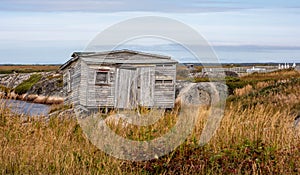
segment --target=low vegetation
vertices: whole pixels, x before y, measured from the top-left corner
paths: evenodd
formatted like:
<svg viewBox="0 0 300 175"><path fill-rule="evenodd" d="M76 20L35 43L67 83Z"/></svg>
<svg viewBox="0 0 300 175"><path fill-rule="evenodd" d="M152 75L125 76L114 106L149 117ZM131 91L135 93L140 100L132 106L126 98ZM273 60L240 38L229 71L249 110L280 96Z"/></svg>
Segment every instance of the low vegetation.
<svg viewBox="0 0 300 175"><path fill-rule="evenodd" d="M0 74L4 74L19 73L24 73L41 72L54 71L58 70L59 66L53 65L0 65Z"/></svg>
<svg viewBox="0 0 300 175"><path fill-rule="evenodd" d="M48 122L32 118L26 118L22 115L17 115L0 105L0 170L2 174L134 174L300 174L300 127L294 127L294 119L300 110L300 77L298 72L290 70L266 74L256 74L245 77L229 80L235 83L242 81L247 83L232 86L232 94L229 98L223 119L219 128L209 143L203 146L198 146L198 140L207 118L211 111L206 107L201 108L197 123L192 133L181 146L165 156L153 160L138 162L120 160L110 156L95 147L86 137L76 120L67 114L62 118L53 117ZM176 122L176 111L165 112L161 119L153 125L146 127L138 127L130 125L121 128L123 120L117 123L111 123L110 127L117 133L123 137L135 140L147 140L160 136L170 129ZM66 107L62 106L54 106L53 111ZM142 114L146 114L150 112L143 109ZM193 116L193 110L188 114Z"/></svg>
<svg viewBox="0 0 300 175"><path fill-rule="evenodd" d="M225 77L226 84L228 87L229 94L232 95L234 94L234 90L243 88L247 86L249 87L250 86L254 87L258 85L259 86L265 83L269 85L272 84L280 83L280 82L288 80L292 80L296 78L299 78L300 74L299 71L293 70L294 69L291 69L287 70L279 70L274 72L268 73L255 73L251 74L241 77L235 77L229 76ZM203 82L214 81L214 78L200 77L196 77L193 82ZM218 79L215 80L219 81Z"/></svg>
<svg viewBox="0 0 300 175"><path fill-rule="evenodd" d="M42 77L42 75L40 74L32 74L29 79L26 80L21 83L14 89L15 93L20 94L24 94L31 89L31 87L39 81Z"/></svg>

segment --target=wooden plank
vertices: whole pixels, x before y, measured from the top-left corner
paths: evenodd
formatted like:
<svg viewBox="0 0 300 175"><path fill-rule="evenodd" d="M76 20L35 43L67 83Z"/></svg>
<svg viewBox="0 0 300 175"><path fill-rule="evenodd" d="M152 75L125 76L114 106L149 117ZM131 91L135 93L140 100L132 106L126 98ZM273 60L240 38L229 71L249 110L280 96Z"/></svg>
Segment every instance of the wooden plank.
<svg viewBox="0 0 300 175"><path fill-rule="evenodd" d="M135 107L137 103L137 100L136 95L137 97L136 90L136 69L134 69L120 68L117 72L117 77L115 89L115 106L116 108L127 109L131 109Z"/></svg>
<svg viewBox="0 0 300 175"><path fill-rule="evenodd" d="M155 72L154 67L141 67L140 70L139 75L138 73L140 86L139 89L139 105L144 106L150 107L154 105L154 94Z"/></svg>

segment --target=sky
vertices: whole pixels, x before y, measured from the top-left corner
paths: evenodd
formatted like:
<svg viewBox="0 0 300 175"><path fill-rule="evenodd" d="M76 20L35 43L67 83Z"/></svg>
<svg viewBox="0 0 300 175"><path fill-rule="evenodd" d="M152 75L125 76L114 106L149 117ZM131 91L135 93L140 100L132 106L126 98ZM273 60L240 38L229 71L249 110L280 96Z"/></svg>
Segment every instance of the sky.
<svg viewBox="0 0 300 175"><path fill-rule="evenodd" d="M189 0L185 1L179 0L153 0L149 1L143 0L84 0L1 0L0 5L0 64L61 64L68 60L74 51L84 51L89 42L103 30L119 22L136 17L149 16L157 16L166 17L177 20L191 27L207 40L208 44L212 47L220 61L224 63L261 62L274 62L278 63L291 62L300 62L300 1L296 0L223 0ZM168 42L155 39L151 40L136 40L119 47L121 49L126 48L169 55L181 62L193 62L193 58L181 49L176 42Z"/></svg>

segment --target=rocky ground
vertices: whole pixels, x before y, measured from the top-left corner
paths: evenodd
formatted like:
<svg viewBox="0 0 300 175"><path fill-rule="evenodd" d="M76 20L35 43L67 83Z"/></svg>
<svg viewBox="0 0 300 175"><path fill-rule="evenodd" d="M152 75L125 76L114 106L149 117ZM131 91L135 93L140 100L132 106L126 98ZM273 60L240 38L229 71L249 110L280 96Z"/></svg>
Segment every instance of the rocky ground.
<svg viewBox="0 0 300 175"><path fill-rule="evenodd" d="M62 103L63 101L63 95L62 90L63 84L62 75L58 72L50 72L28 73L24 73L4 74L0 75L0 95L4 96L4 97L34 102L39 103L45 103L49 104ZM34 75L38 75L39 79L35 83L31 84L27 91L27 88L25 93L19 93L15 91L18 85L20 90L20 85L32 77Z"/></svg>

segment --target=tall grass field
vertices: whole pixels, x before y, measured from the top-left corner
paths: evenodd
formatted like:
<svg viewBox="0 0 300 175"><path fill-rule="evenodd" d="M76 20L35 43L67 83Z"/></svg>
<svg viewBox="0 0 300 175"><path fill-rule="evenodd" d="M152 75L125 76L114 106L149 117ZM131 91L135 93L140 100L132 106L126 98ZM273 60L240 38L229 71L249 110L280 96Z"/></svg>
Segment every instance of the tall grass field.
<svg viewBox="0 0 300 175"><path fill-rule="evenodd" d="M201 107L197 123L192 133L183 144L167 155L153 160L136 162L117 159L101 151L88 140L74 117L67 114L65 116L53 117L47 122L41 119L15 114L3 105L0 106L0 173L5 174L300 174L300 125L295 127L295 117L300 113L300 73L293 70L287 70L264 74L253 74L243 77L226 79L230 92L226 105L224 116L218 129L212 139L205 146L198 146L198 140L210 111L210 107ZM129 125L123 125L122 121L108 124L115 132L123 137L135 140L146 140L158 137L167 132L176 122L177 110L165 112L160 120L153 125L140 127ZM146 109L141 113L150 113Z"/></svg>

